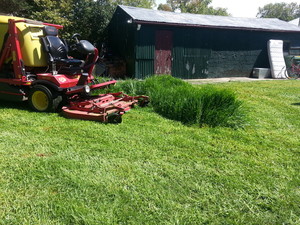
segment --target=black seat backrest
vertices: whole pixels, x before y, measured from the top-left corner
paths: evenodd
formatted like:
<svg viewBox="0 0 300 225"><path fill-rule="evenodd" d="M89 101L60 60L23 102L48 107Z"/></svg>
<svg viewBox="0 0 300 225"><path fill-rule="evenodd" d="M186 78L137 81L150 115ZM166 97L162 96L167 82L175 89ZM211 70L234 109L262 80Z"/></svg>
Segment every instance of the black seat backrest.
<svg viewBox="0 0 300 225"><path fill-rule="evenodd" d="M50 62L54 62L61 59L68 59L68 54L67 56L68 50L68 49L64 42L56 35L58 35L58 31L57 28L50 26L45 26L44 29L44 34L45 36L41 38L42 41L45 49L46 51L49 55Z"/></svg>

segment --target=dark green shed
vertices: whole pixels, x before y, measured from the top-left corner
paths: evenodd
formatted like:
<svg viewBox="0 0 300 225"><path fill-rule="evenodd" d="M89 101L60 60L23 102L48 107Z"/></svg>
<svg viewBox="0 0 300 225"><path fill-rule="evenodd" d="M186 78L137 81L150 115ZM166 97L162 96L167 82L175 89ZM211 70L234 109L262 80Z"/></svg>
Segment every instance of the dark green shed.
<svg viewBox="0 0 300 225"><path fill-rule="evenodd" d="M127 76L135 78L143 78L150 75L157 74L171 74L176 77L187 79L243 76L248 77L250 76L254 67L269 68L269 63L267 49L267 42L271 39L275 39L284 40L287 51L290 46L300 45L300 27L288 23L277 19L237 18L231 17L177 13L124 6L118 6L109 25L109 46L112 48L114 53L126 61Z"/></svg>

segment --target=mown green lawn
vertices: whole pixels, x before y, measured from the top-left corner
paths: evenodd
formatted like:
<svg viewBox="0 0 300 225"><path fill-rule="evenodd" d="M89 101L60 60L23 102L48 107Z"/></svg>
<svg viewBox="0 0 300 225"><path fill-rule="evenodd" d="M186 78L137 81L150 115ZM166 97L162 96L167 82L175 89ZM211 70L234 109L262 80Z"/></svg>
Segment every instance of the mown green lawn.
<svg viewBox="0 0 300 225"><path fill-rule="evenodd" d="M136 108L123 116L123 123L118 125L66 119L56 114L35 113L30 111L25 104L0 103L0 224L300 224L300 80L284 81L236 82L216 84L236 91L248 112L248 124L244 129L188 127L157 115L151 108Z"/></svg>

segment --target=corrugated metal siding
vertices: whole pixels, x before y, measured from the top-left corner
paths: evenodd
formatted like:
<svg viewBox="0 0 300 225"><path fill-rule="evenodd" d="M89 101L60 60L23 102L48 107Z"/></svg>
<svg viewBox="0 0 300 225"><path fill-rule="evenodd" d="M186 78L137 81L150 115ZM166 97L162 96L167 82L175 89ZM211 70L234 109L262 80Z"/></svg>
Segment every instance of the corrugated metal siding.
<svg viewBox="0 0 300 225"><path fill-rule="evenodd" d="M201 37L201 33L198 32L191 28L189 29L183 29L185 30L178 29L174 30L175 34L175 39L173 53L172 75L176 77L185 78L185 79L206 78L207 74L208 61L210 57L211 51L203 46L203 42Z"/></svg>
<svg viewBox="0 0 300 225"><path fill-rule="evenodd" d="M141 79L154 74L154 54L155 50L154 41L154 32L155 34L153 27L146 26L142 25L139 31L136 31L136 35L135 58L136 61L135 66L135 78Z"/></svg>
<svg viewBox="0 0 300 225"><path fill-rule="evenodd" d="M154 59L154 30L149 27L143 26L142 25L139 31L137 31L136 46L136 59Z"/></svg>
<svg viewBox="0 0 300 225"><path fill-rule="evenodd" d="M208 62L210 55L210 51L205 49L196 48L194 49L190 52L191 48L178 48L174 49L174 58L172 68L172 72L173 76L187 79L206 78L207 76L208 70Z"/></svg>
<svg viewBox="0 0 300 225"><path fill-rule="evenodd" d="M152 60L144 60L138 59L140 60L136 60L135 73L135 78L139 79L143 79L147 77L152 76L154 73L154 61Z"/></svg>
<svg viewBox="0 0 300 225"><path fill-rule="evenodd" d="M211 57L208 62L208 78L229 77L233 77L235 76L240 77L244 76L245 77L250 77L252 70L255 66L257 59L262 54L263 54L262 50L234 51L227 50L229 51L212 51ZM263 57L261 62L258 62L262 65L258 67L268 68L268 56Z"/></svg>
<svg viewBox="0 0 300 225"><path fill-rule="evenodd" d="M173 51L174 58L173 62L172 75L178 77L187 79L200 78L230 77L235 76L250 76L254 67L268 68L269 64L267 52L267 43L269 39L276 38L284 40L290 40L294 43L300 35L293 33L289 34L285 33L257 32L250 31L207 29L202 29L186 28L184 29L176 28L175 31L176 40Z"/></svg>
<svg viewBox="0 0 300 225"><path fill-rule="evenodd" d="M211 30L211 39L209 42L211 46L211 56L208 62L208 77L212 78L221 77L227 77L240 76L248 77L251 75L253 67L261 67L265 68L269 67L268 58L266 54L266 45L265 34L262 32L240 31L238 30L234 31L226 30Z"/></svg>
<svg viewBox="0 0 300 225"><path fill-rule="evenodd" d="M126 15L123 14L125 13L120 12L114 17L112 19L109 26L109 37L110 45L113 49L115 51L122 55L127 56L128 56L128 52L131 40L133 40L129 37L132 36L132 35L129 29L129 24L127 24L123 21L126 21Z"/></svg>
<svg viewBox="0 0 300 225"><path fill-rule="evenodd" d="M148 45L137 45L136 48L136 59L152 59L153 61L154 55L154 46L150 44Z"/></svg>
<svg viewBox="0 0 300 225"><path fill-rule="evenodd" d="M135 24L127 23L130 18L123 10L117 9L112 18L108 27L108 31L109 37L108 41L110 48L113 50L113 54L122 58L126 61L127 76L133 76L135 69L135 51L134 53L135 45Z"/></svg>

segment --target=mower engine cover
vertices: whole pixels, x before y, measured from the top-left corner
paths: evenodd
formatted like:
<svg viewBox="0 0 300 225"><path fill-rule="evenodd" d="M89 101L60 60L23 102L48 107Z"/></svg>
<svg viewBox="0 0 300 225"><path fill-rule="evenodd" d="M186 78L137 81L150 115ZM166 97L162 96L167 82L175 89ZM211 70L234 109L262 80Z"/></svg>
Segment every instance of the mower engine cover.
<svg viewBox="0 0 300 225"><path fill-rule="evenodd" d="M89 41L85 40L80 40L79 43L76 44L76 48L78 52L79 51L80 53L88 55L89 54L94 53L95 49L95 48Z"/></svg>

